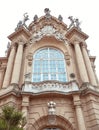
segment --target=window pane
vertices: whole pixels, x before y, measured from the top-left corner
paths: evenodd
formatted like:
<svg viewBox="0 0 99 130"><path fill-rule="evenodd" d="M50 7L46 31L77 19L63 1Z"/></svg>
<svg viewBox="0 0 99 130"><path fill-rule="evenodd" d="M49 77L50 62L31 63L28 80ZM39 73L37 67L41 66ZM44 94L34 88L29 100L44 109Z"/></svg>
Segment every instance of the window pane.
<svg viewBox="0 0 99 130"><path fill-rule="evenodd" d="M62 53L60 51L53 48L43 48L45 49L38 50L35 54L33 58L34 59L33 62L33 77L32 75L33 79L32 78L33 82L38 82L46 80L58 80L64 82L68 81L67 80L66 75L66 70L65 66L64 57Z"/></svg>

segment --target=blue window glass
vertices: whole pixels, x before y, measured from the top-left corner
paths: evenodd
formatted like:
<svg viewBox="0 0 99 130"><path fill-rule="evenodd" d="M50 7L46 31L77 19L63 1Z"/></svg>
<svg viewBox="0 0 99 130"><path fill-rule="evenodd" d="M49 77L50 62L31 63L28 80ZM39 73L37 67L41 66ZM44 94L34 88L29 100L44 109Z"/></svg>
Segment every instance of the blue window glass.
<svg viewBox="0 0 99 130"><path fill-rule="evenodd" d="M32 81L35 82L40 82L46 80L57 80L62 82L66 82L67 81L66 68L64 57L64 56L61 51L57 50L53 48L44 48L39 50L34 54L33 59L33 64L32 77Z"/></svg>

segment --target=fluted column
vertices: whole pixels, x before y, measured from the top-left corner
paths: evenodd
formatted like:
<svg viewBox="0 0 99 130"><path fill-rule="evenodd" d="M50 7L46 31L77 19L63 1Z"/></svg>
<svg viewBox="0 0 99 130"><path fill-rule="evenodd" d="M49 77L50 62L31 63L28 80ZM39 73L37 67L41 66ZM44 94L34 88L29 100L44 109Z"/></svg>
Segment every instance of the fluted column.
<svg viewBox="0 0 99 130"><path fill-rule="evenodd" d="M73 99L75 108L76 115L78 127L78 130L86 130L85 121L84 123L84 118L81 105L80 99L79 95L73 95Z"/></svg>
<svg viewBox="0 0 99 130"><path fill-rule="evenodd" d="M19 42L16 56L14 66L12 77L11 83L15 83L18 84L20 76L21 65L22 61L23 49L23 42Z"/></svg>
<svg viewBox="0 0 99 130"><path fill-rule="evenodd" d="M12 45L11 50L8 60L6 71L3 83L3 88L7 87L9 85L11 78L12 71L14 62L15 55L16 53L16 49L14 45L13 47Z"/></svg>
<svg viewBox="0 0 99 130"><path fill-rule="evenodd" d="M75 41L74 44L75 51L76 55L77 63L80 75L82 82L89 82L89 81L86 68L85 67L85 66L82 54L79 44L79 41Z"/></svg>
<svg viewBox="0 0 99 130"><path fill-rule="evenodd" d="M90 60L86 49L85 45L82 46L82 51L84 58L86 66L88 73L89 78L91 83L93 83L91 84L96 86L97 84L94 72L92 68Z"/></svg>

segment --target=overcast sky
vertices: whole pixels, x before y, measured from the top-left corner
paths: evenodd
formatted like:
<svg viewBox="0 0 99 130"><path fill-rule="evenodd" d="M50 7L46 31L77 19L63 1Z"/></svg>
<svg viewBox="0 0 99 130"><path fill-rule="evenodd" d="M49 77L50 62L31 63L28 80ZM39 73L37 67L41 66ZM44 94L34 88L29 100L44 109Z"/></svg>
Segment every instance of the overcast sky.
<svg viewBox="0 0 99 130"><path fill-rule="evenodd" d="M8 41L7 36L14 32L15 27L16 28L18 21L23 19L23 15L26 11L29 15L30 20L26 23L28 24L31 22L32 22L34 15L37 14L38 16L39 17L43 15L44 15L44 10L45 8L49 8L51 11L51 15L55 16L57 18L60 13L63 17L63 19L64 23L69 24L68 16L72 16L75 18L79 18L80 22L81 20L81 25L82 31L89 35L89 36L88 40L86 40L88 47L92 56L96 56L97 57L96 60L95 65L96 63L96 69L98 77L99 77L99 17L98 13L99 11L99 7L98 0L2 0L2 2L0 2L0 43L0 56L4 56L5 54L6 47L9 40Z"/></svg>

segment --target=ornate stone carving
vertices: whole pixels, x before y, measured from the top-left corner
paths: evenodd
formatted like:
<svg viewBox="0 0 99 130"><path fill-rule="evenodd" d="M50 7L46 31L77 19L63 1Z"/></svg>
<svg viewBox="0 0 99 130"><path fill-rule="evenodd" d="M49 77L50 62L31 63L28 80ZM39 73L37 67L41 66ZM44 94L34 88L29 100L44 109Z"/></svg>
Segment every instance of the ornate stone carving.
<svg viewBox="0 0 99 130"><path fill-rule="evenodd" d="M51 17L49 8L45 8L44 10L46 19L49 20Z"/></svg>
<svg viewBox="0 0 99 130"><path fill-rule="evenodd" d="M56 103L52 101L51 100L48 104L48 114L51 115L55 115L55 111L57 110L55 110L56 106Z"/></svg>
<svg viewBox="0 0 99 130"><path fill-rule="evenodd" d="M51 100L48 104L48 121L50 124L54 124L56 120L56 103L52 101Z"/></svg>
<svg viewBox="0 0 99 130"><path fill-rule="evenodd" d="M39 31L33 34L33 35L30 42L33 43L40 40L41 39L45 36L53 36L57 39L61 41L64 41L65 39L65 38L64 34L61 33L52 26L48 25L45 26Z"/></svg>
<svg viewBox="0 0 99 130"><path fill-rule="evenodd" d="M33 58L32 53L28 53L30 54L27 56L28 61L28 65L31 66L32 64L32 62Z"/></svg>
<svg viewBox="0 0 99 130"><path fill-rule="evenodd" d="M69 16L68 18L70 21L71 22L68 29L72 28L73 27L77 27L77 29L81 30L80 26L81 22L80 23L78 18L74 19L76 18L73 18L73 16Z"/></svg>
<svg viewBox="0 0 99 130"><path fill-rule="evenodd" d="M34 19L34 23L35 22L38 20L38 16L36 14L33 19Z"/></svg>
<svg viewBox="0 0 99 130"><path fill-rule="evenodd" d="M60 15L59 14L58 19L59 21L63 21L63 17Z"/></svg>
<svg viewBox="0 0 99 130"><path fill-rule="evenodd" d="M58 82L54 81L45 81L47 82L34 83L26 82L22 89L23 92L31 92L35 94L37 93L48 92L53 92L66 93L76 91L80 90L79 89L77 83L74 81L66 83L59 82L57 81Z"/></svg>
<svg viewBox="0 0 99 130"><path fill-rule="evenodd" d="M65 51L65 57L67 65L70 65L70 56L67 51L66 53Z"/></svg>
<svg viewBox="0 0 99 130"><path fill-rule="evenodd" d="M75 19L75 26L80 30L81 30L80 26L81 22L79 22L79 19Z"/></svg>
<svg viewBox="0 0 99 130"><path fill-rule="evenodd" d="M74 26L75 26L74 22L75 22L73 18L73 16L69 16L68 18L70 21L71 22L69 26L69 29Z"/></svg>
<svg viewBox="0 0 99 130"><path fill-rule="evenodd" d="M31 73L27 73L26 75L25 73L25 81L31 81Z"/></svg>
<svg viewBox="0 0 99 130"><path fill-rule="evenodd" d="M23 20L21 20L19 21L15 30L19 29L20 27L25 26L27 29L26 21L29 20L29 17L27 13L24 13L23 16L24 17Z"/></svg>

